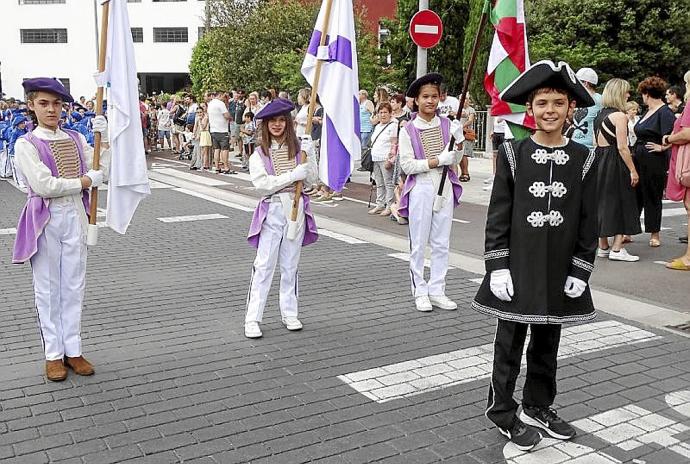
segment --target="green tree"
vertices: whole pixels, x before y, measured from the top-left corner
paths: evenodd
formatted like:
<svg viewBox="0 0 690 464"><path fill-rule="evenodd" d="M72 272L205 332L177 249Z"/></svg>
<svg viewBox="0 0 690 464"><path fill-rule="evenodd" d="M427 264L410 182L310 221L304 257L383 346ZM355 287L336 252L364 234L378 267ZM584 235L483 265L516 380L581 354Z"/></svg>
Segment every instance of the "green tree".
<svg viewBox="0 0 690 464"><path fill-rule="evenodd" d="M314 26L320 5L314 2L308 3L297 0L252 0L253 9L238 21L231 13L238 8L242 0L211 0L215 17L210 23L214 25L195 47L190 65L190 72L195 93L212 87L228 89L234 87L256 90L268 87L287 90L293 92L307 84L300 71L301 66ZM362 25L362 19L358 17L356 21L357 43L361 82L374 84L382 71L375 43Z"/></svg>
<svg viewBox="0 0 690 464"><path fill-rule="evenodd" d="M585 66L593 68L599 72L600 81L604 82L612 77L620 77L628 80L634 85L647 76L656 74L672 82L680 82L684 73L690 68L690 37L687 33L687 26L690 22L690 11L687 0L579 0L575 9L571 0L533 0L526 2L526 7L530 56L533 63L541 59L564 60L576 69Z"/></svg>
<svg viewBox="0 0 690 464"><path fill-rule="evenodd" d="M486 72L494 29L489 19L480 39L478 53L476 62L470 82L469 89L469 93L476 103L477 109L482 108L491 103L489 97L484 89L483 82ZM464 45L464 64L463 69L467 70L471 56L472 50L478 31L483 10L485 4L485 0L469 0L469 20L465 30Z"/></svg>
<svg viewBox="0 0 690 464"><path fill-rule="evenodd" d="M469 0L430 0L429 8L439 14L444 26L443 36L439 44L428 51L428 72L439 72L445 77L451 94L458 94L462 87L463 72L462 67L466 26L469 13ZM394 86L402 90L416 77L416 58L417 48L409 36L409 24L413 15L418 11L418 0L399 0L395 19L383 21L383 26L390 31L390 35L382 45L383 54L391 56L391 67L388 73L389 78Z"/></svg>

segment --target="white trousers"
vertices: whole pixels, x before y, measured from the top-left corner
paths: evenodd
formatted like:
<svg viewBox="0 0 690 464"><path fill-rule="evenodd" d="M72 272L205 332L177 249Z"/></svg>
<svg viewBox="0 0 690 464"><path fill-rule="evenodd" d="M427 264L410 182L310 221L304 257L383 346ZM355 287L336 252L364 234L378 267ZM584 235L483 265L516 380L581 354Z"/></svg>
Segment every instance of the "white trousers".
<svg viewBox="0 0 690 464"><path fill-rule="evenodd" d="M298 317L298 267L305 228L304 221L294 241L287 238L288 224L282 202L271 202L267 216L262 227L256 257L254 261L251 281L247 301L247 309L245 322L261 322L277 261L280 261L280 287L279 304L282 317Z"/></svg>
<svg viewBox="0 0 690 464"><path fill-rule="evenodd" d="M50 204L50 220L38 240L38 251L31 259L36 309L46 360L56 360L65 357L77 357L82 355L81 331L81 315L85 284L87 250L86 239L79 213L72 202L56 202Z"/></svg>
<svg viewBox="0 0 690 464"><path fill-rule="evenodd" d="M453 214L453 202L447 200L442 210L437 213L433 213L433 204L437 193L431 181L422 182L418 181L410 193L409 203L410 268L412 292L415 297L430 295L445 295L445 280L448 264L449 245ZM424 278L424 254L427 243L431 246L430 277L428 283Z"/></svg>

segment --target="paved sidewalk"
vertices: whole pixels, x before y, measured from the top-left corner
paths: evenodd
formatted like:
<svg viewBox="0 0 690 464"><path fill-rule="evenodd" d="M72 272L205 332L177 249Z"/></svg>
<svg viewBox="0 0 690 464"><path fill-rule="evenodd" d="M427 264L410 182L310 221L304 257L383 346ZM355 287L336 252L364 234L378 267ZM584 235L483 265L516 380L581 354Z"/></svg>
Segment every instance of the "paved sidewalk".
<svg viewBox="0 0 690 464"><path fill-rule="evenodd" d="M279 318L276 281L264 316L264 339L250 341L243 337L244 304L254 253L244 240L251 214L162 187L143 203L128 234L123 237L103 228L98 246L89 253L87 293L83 324L85 354L96 364L97 374L89 379L72 376L64 383L47 383L43 380L40 342L33 312L30 267L9 265L13 234L0 234L0 266L3 277L0 297L0 463L107 463L112 462L281 463L303 462L362 463L566 463L587 464L633 462L651 464L690 462L690 339L602 315L595 325L574 326L560 360L558 411L578 427L579 437L567 444L547 440L531 454L521 454L508 445L483 416L487 391L486 346L492 343L495 321L468 309L477 287L477 275L453 268L448 275L448 294L461 305L458 311L415 312L409 293L407 263L383 247L325 236L303 251L300 275L300 310L305 329L297 334L284 330ZM13 228L23 201L22 194L0 181L0 229Z"/></svg>

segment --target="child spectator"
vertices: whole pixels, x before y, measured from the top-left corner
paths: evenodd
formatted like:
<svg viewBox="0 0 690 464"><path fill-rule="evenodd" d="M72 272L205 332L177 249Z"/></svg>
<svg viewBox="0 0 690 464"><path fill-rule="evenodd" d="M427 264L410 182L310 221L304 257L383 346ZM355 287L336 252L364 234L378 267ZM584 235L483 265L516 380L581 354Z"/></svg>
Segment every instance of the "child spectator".
<svg viewBox="0 0 690 464"><path fill-rule="evenodd" d="M248 110L243 117L243 124L240 130L243 144L242 161L242 171L248 172L248 160L254 150L256 140L255 138L256 126L254 120L254 113Z"/></svg>

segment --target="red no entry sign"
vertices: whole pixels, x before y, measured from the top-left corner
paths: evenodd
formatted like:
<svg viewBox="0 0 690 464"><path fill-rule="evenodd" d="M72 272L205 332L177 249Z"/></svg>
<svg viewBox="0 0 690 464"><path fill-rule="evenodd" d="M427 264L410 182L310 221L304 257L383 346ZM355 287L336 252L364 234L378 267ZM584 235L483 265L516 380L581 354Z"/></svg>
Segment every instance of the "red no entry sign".
<svg viewBox="0 0 690 464"><path fill-rule="evenodd" d="M410 23L409 33L414 43L420 47L425 48L432 48L438 44L441 38L443 30L441 19L436 13L430 10L423 10L416 13L413 17Z"/></svg>

